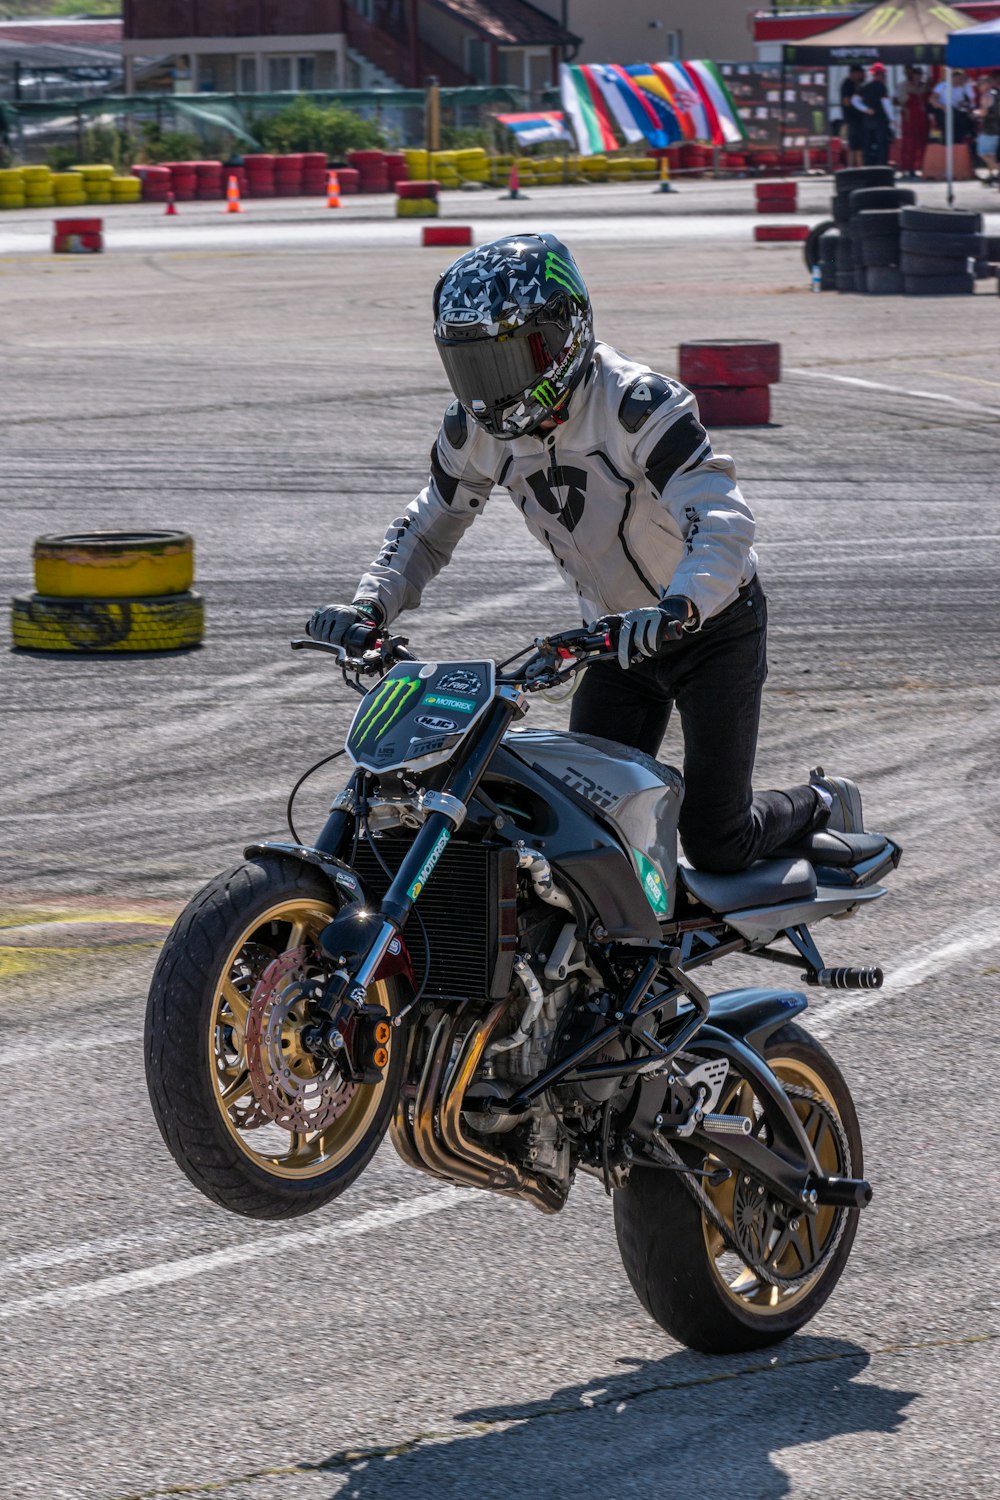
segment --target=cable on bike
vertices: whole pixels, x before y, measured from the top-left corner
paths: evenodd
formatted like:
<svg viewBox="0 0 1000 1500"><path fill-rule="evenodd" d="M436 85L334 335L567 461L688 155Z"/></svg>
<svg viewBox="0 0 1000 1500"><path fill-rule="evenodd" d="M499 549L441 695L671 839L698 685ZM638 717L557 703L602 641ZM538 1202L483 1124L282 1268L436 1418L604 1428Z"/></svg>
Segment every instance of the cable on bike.
<svg viewBox="0 0 1000 1500"><path fill-rule="evenodd" d="M346 753L345 749L341 748L320 760L306 770L293 787L286 805L286 820L294 842L301 845L303 841L299 837L294 825L292 816L294 800L303 783L317 770Z"/></svg>

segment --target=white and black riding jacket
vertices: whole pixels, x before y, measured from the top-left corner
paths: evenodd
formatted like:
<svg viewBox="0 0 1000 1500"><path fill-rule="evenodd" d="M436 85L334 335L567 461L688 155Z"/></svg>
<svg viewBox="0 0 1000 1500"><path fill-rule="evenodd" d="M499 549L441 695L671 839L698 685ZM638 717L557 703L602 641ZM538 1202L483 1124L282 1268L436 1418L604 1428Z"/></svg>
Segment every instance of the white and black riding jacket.
<svg viewBox="0 0 1000 1500"><path fill-rule="evenodd" d="M690 390L598 342L590 369L570 400L567 420L551 432L502 442L470 421L457 401L449 407L433 449L429 483L388 530L381 552L361 581L356 598L378 600L390 621L401 611L418 606L424 588L449 560L457 544L497 487L511 495L533 535L547 547L578 596L585 621L653 603L668 594L688 597L702 622L725 608L756 572L753 514L738 489L732 458L714 453Z"/></svg>

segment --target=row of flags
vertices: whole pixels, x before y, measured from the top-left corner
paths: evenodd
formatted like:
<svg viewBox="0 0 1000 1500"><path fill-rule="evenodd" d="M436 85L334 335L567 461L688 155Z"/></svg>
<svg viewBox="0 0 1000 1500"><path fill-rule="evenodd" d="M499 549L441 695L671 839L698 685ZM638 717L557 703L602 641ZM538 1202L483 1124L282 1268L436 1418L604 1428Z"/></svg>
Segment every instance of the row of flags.
<svg viewBox="0 0 1000 1500"><path fill-rule="evenodd" d="M702 141L717 145L736 144L747 137L721 73L712 61L643 63L627 66L612 64L560 65L560 91L563 110L498 116L524 146L575 138L579 154L586 155L619 149L615 126L628 145L644 140L658 150L679 141Z"/></svg>

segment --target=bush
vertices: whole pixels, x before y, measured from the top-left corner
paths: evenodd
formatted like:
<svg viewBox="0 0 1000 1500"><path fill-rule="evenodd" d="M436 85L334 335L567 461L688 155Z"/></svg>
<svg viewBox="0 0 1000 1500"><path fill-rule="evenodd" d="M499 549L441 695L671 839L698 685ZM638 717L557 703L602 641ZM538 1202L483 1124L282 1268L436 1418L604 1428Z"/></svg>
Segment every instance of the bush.
<svg viewBox="0 0 1000 1500"><path fill-rule="evenodd" d="M120 174L128 171L138 155L138 143L128 130L99 120L84 131L84 160L95 163L111 163ZM74 153L73 160L78 159Z"/></svg>
<svg viewBox="0 0 1000 1500"><path fill-rule="evenodd" d="M195 133L179 130L163 130L153 122L143 125L143 144L142 155L145 161L151 163L200 159L203 152L202 139Z"/></svg>
<svg viewBox="0 0 1000 1500"><path fill-rule="evenodd" d="M250 127L264 151L277 154L308 151L325 152L328 157L342 159L348 150L378 148L385 144L383 132L376 123L362 118L346 107L337 103L321 104L302 94L291 104L274 114L257 118Z"/></svg>

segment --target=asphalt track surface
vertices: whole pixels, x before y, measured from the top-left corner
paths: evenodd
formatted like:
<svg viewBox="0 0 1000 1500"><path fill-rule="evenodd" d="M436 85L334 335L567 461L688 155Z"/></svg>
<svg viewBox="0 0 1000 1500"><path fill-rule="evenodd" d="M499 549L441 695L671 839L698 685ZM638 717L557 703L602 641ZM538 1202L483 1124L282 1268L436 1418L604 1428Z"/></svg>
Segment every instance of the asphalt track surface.
<svg viewBox="0 0 1000 1500"><path fill-rule="evenodd" d="M995 1108L1000 879L1000 507L1000 300L993 294L938 302L811 295L797 247L755 247L737 239L639 240L632 202L591 218L579 246L605 338L670 372L682 337L762 334L782 340L786 368L769 428L718 432L757 511L772 634L757 783L778 784L820 761L861 781L869 819L906 846L890 899L856 921L816 929L828 962L884 962L890 978L881 993L819 997L810 1009L858 1099L875 1196L840 1288L807 1332L762 1357L707 1359L674 1346L647 1318L624 1279L602 1190L584 1177L561 1216L437 1186L406 1171L388 1148L338 1205L284 1227L234 1219L202 1200L172 1166L153 1125L142 1077L140 1018L157 946L179 906L253 836L281 831L285 793L299 770L337 744L350 707L327 663L291 657L285 646L315 604L348 594L388 522L421 483L446 389L428 334L428 290L449 254L404 244L255 245L253 226L226 250L144 249L79 261L28 253L0 257L3 488L0 563L6 595L30 588L30 541L42 531L149 525L191 528L210 622L202 651L156 660L2 657L0 1143L3 1159L0 1493L7 1500L217 1494L233 1500L464 1496L612 1500L656 1494L979 1500L996 1494L1000 1389ZM495 654L574 616L543 553L497 497L409 625L414 643L437 656ZM569 229L580 209L536 194L523 219ZM302 830L316 829L337 777L324 772L301 801ZM733 963L712 975L716 989L765 976ZM564 710L546 705L534 720L561 723Z"/></svg>

